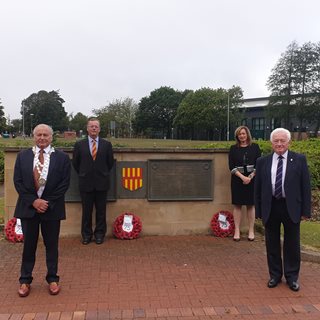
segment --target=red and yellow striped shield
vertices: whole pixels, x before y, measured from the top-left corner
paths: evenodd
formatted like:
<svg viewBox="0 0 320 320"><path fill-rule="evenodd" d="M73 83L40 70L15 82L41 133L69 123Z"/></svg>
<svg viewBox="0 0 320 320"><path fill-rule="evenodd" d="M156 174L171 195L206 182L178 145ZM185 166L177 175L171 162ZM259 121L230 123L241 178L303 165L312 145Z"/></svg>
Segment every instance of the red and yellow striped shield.
<svg viewBox="0 0 320 320"><path fill-rule="evenodd" d="M142 168L122 168L122 186L126 189L131 190L129 191L134 191L142 187L143 185L143 172Z"/></svg>

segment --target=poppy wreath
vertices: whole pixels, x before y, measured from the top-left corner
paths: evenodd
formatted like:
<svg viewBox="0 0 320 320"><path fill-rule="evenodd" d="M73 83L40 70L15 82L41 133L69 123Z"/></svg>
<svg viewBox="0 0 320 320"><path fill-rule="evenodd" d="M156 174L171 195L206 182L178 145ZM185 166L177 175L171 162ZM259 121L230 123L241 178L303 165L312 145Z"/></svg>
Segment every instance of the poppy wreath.
<svg viewBox="0 0 320 320"><path fill-rule="evenodd" d="M121 239L134 239L138 238L142 230L142 223L139 217L134 214L129 212L125 212L116 218L113 224L113 233L116 238ZM133 227L131 231L125 231L123 227L123 224L125 215L132 216L132 225Z"/></svg>
<svg viewBox="0 0 320 320"><path fill-rule="evenodd" d="M233 216L230 212L226 211L219 211L213 215L211 222L211 229L214 235L218 237L227 237L234 234L234 229L235 229Z"/></svg>
<svg viewBox="0 0 320 320"><path fill-rule="evenodd" d="M5 228L5 232L7 240L11 242L23 242L23 234L17 234L15 230L17 219L14 217L8 221L7 224Z"/></svg>

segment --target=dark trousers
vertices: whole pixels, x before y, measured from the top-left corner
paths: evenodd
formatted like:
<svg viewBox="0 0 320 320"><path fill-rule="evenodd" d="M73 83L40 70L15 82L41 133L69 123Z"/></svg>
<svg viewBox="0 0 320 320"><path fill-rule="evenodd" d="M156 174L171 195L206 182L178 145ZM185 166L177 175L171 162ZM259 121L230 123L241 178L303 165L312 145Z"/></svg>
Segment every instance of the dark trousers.
<svg viewBox="0 0 320 320"><path fill-rule="evenodd" d="M39 225L40 227L46 251L46 258L47 272L46 279L48 283L53 282L59 282L59 276L57 275L58 267L58 247L60 228L60 220L42 220L40 214L36 214L32 219L21 219L21 222L24 240L21 269L21 275L19 279L19 283L31 283L33 279L32 274L36 259L36 253L39 235Z"/></svg>
<svg viewBox="0 0 320 320"><path fill-rule="evenodd" d="M286 204L285 199L277 200L273 198L270 217L265 226L265 234L268 264L270 277L279 280L281 280L283 273L288 283L291 283L298 280L301 259L300 254L300 223L293 223L289 216ZM283 254L283 266L282 268L281 245L280 237L281 223L284 229Z"/></svg>
<svg viewBox="0 0 320 320"><path fill-rule="evenodd" d="M100 239L105 237L106 232L107 228L106 221L106 205L107 191L95 191L91 192L81 192L82 208L82 217L81 234L84 239L91 239L94 233L95 238L99 238ZM96 216L96 222L94 232L92 226L92 214L94 205L95 206Z"/></svg>

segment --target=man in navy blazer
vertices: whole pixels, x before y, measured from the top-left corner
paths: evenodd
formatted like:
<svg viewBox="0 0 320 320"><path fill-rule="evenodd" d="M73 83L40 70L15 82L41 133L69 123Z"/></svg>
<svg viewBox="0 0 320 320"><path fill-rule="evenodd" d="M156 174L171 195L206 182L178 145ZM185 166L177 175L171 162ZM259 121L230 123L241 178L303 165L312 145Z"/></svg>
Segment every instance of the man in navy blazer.
<svg viewBox="0 0 320 320"><path fill-rule="evenodd" d="M100 128L100 124L99 120L95 118L90 118L87 124L88 137L77 142L74 147L73 158L72 162L75 169L78 174L79 180L79 187L82 204L82 221L81 228L82 242L85 246L90 243L94 234L96 244L102 244L107 230L106 219L106 206L107 194L110 184L110 172L113 166L114 161L113 154L112 145L109 141L99 138ZM95 206L96 214L96 222L94 232L92 225L92 216L93 206Z"/></svg>
<svg viewBox="0 0 320 320"><path fill-rule="evenodd" d="M60 290L59 283L59 276L57 275L58 265L58 244L60 229L60 221L66 218L64 196L69 186L71 165L68 155L61 151L55 150L51 145L53 132L51 128L44 124L40 124L35 127L33 133L34 135L35 147L21 151L18 155L15 163L14 172L14 184L19 196L16 205L14 216L21 219L22 228L24 239L21 269L21 274L19 279L20 285L18 292L20 297L25 297L29 295L31 288L31 283L33 279L32 274L35 263L37 246L40 227L46 250L46 260L47 270L46 281L48 282L49 293L53 295L58 294Z"/></svg>
<svg viewBox="0 0 320 320"><path fill-rule="evenodd" d="M301 260L300 255L300 222L303 217L309 218L311 214L311 190L309 173L305 156L288 150L291 137L290 132L283 128L278 128L271 132L270 138L273 150L273 154L262 157L257 160L256 169L255 194L255 202L256 218L262 218L265 229L265 234L267 257L270 278L267 284L269 288L275 288L281 281L283 274L290 289L294 291L298 291L300 287L298 281ZM282 265L280 231L281 223L284 227L283 260L283 267Z"/></svg>

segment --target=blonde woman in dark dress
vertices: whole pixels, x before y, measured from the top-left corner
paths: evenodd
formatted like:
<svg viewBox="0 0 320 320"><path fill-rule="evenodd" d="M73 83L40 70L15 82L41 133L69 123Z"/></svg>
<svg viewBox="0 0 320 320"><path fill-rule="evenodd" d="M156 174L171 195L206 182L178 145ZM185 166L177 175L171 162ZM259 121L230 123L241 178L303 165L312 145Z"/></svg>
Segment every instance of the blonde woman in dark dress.
<svg viewBox="0 0 320 320"><path fill-rule="evenodd" d="M247 239L252 242L255 236L254 231L255 214L254 205L254 182L256 161L261 155L261 151L258 145L252 142L252 139L250 131L246 126L240 126L235 131L236 144L231 146L229 154L229 168L231 172L231 185L232 203L234 206L233 213L235 226L234 241L240 241L240 230L242 206L246 206L247 213L248 227L249 230Z"/></svg>

